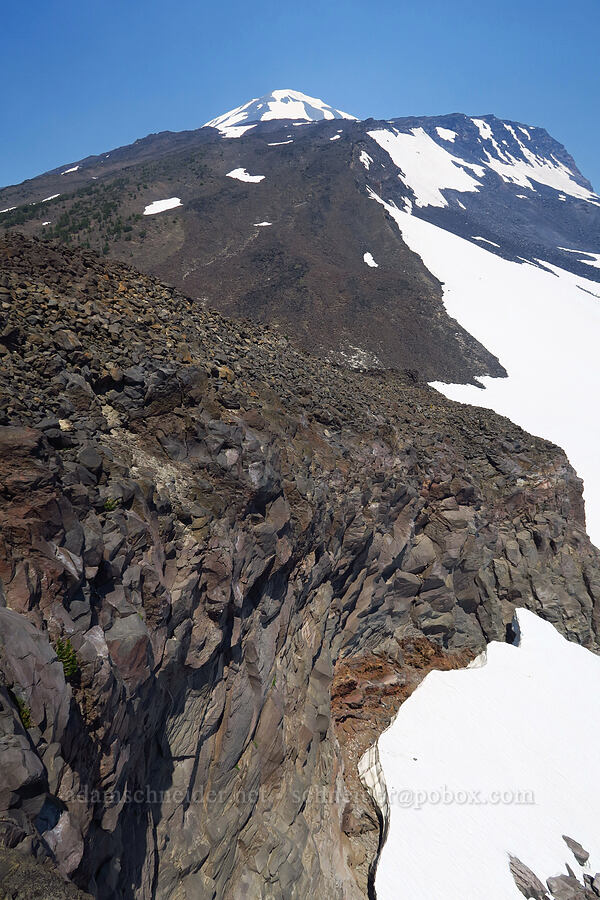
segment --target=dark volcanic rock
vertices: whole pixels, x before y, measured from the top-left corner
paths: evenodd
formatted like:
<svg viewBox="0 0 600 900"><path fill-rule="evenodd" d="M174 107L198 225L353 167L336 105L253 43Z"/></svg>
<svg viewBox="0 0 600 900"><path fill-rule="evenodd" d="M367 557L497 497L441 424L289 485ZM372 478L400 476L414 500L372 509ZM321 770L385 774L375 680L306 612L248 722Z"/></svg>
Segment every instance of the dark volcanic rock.
<svg viewBox="0 0 600 900"><path fill-rule="evenodd" d="M22 331L22 343L0 359L0 747L2 844L24 855L50 859L75 885L99 898L364 898L373 871L383 825L356 775L356 761L428 669L463 665L493 639L504 639L516 605L531 608L581 645L598 649L600 564L585 532L580 483L560 450L487 411L453 404L431 389L395 371L355 372L299 352L275 330L222 318L151 278L93 256L11 235L0 241L6 324ZM59 330L73 334L66 349L54 341Z"/></svg>

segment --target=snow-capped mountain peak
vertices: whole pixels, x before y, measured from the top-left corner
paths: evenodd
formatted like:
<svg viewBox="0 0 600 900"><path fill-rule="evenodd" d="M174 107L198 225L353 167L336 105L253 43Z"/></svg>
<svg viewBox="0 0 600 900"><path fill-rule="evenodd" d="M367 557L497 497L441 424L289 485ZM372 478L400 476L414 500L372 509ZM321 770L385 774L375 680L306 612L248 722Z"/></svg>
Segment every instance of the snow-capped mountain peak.
<svg viewBox="0 0 600 900"><path fill-rule="evenodd" d="M215 127L226 137L238 137L258 122L278 119L311 122L338 119L355 119L356 117L333 107L321 100L293 90L276 90L265 96L251 100L245 104L207 122L204 127Z"/></svg>

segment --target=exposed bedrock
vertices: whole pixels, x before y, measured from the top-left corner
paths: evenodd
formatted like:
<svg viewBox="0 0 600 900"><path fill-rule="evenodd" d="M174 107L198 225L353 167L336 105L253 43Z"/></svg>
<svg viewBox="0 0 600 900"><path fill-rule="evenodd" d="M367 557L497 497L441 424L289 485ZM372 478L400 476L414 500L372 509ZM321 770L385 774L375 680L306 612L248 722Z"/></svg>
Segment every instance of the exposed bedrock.
<svg viewBox="0 0 600 900"><path fill-rule="evenodd" d="M14 335L0 351L0 509L0 839L4 847L52 863L79 888L99 898L364 898L379 845L381 820L357 773L358 760L428 669L464 665L492 639L504 639L516 605L531 608L584 647L599 646L600 559L585 534L580 483L561 451L488 412L456 405L400 373L356 373L296 351L277 333L198 309L175 291L121 266L10 236L0 244L3 328Z"/></svg>

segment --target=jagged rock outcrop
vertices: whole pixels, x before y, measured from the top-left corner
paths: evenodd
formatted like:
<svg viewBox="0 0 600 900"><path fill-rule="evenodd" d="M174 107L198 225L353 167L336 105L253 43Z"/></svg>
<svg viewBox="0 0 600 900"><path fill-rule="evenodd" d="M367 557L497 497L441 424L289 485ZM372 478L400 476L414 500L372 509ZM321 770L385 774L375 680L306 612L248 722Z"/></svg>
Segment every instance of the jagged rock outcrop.
<svg viewBox="0 0 600 900"><path fill-rule="evenodd" d="M100 898L365 897L382 829L374 805L357 776L357 761L421 677L432 667L463 665L491 639L504 639L516 605L530 607L578 642L596 650L599 638L600 560L585 534L581 486L562 451L487 411L453 404L404 373L347 371L294 349L278 332L220 317L128 267L11 234L0 241L0 769L2 773L0 840L5 847L52 859L76 886Z"/></svg>
<svg viewBox="0 0 600 900"><path fill-rule="evenodd" d="M568 862L564 864L568 874L561 874L547 878L546 886L542 883L535 873L517 857L510 856L509 867L517 887L524 897L534 900L596 900L600 895L600 872L593 876L589 872L575 873ZM589 854L578 842L567 836L563 835L564 840L580 867L584 866L589 858ZM580 881L578 875L582 875Z"/></svg>

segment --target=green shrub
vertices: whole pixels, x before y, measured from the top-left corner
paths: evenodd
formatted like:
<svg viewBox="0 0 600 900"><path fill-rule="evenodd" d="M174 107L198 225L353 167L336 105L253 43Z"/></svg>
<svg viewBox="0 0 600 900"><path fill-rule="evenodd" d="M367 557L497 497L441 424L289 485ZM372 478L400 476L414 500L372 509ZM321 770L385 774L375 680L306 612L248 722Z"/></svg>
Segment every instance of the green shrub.
<svg viewBox="0 0 600 900"><path fill-rule="evenodd" d="M31 711L29 707L21 697L15 697L17 705L20 719L22 724L25 729L31 728L33 723L31 717Z"/></svg>
<svg viewBox="0 0 600 900"><path fill-rule="evenodd" d="M79 671L79 666L76 654L69 638L64 642L60 637L55 644L56 655L63 665L64 674L67 681L72 681L77 675Z"/></svg>

